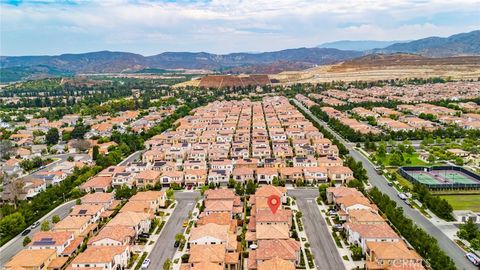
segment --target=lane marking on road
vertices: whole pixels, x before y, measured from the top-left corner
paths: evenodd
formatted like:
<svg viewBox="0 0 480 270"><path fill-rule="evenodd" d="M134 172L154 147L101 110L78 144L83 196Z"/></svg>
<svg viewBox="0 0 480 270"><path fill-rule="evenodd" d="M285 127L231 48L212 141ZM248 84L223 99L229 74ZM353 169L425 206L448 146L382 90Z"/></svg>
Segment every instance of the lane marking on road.
<svg viewBox="0 0 480 270"><path fill-rule="evenodd" d="M312 203L312 199L307 199L307 203Z"/></svg>
<svg viewBox="0 0 480 270"><path fill-rule="evenodd" d="M193 205L193 203L189 203L187 204L188 206Z"/></svg>

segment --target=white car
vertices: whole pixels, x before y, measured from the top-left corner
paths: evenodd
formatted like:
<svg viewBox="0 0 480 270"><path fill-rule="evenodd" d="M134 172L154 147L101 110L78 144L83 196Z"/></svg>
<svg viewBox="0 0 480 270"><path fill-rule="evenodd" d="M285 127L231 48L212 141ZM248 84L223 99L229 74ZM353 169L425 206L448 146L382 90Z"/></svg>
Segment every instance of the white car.
<svg viewBox="0 0 480 270"><path fill-rule="evenodd" d="M147 269L150 263L150 258L149 260L148 258L144 260L141 266L141 269Z"/></svg>
<svg viewBox="0 0 480 270"><path fill-rule="evenodd" d="M398 197L403 200L407 200L409 198L403 193L398 193Z"/></svg>
<svg viewBox="0 0 480 270"><path fill-rule="evenodd" d="M39 223L41 222L37 221L31 225L31 229L33 229L39 226L41 224Z"/></svg>
<svg viewBox="0 0 480 270"><path fill-rule="evenodd" d="M474 254L472 253L467 253L466 256L466 258L476 266L480 266L480 258Z"/></svg>

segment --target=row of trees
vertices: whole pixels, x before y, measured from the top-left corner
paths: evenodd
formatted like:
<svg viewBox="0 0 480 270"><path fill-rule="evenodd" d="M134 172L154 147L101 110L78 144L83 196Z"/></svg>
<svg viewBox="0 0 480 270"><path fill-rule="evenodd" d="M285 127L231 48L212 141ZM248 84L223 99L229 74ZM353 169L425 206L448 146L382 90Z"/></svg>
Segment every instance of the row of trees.
<svg viewBox="0 0 480 270"><path fill-rule="evenodd" d="M375 187L367 193L372 200L386 216L389 220L401 234L415 249L424 259L430 263L433 270L452 270L456 269L454 262L439 247L437 240L415 224L412 220L405 217L401 208L396 206L396 202L390 199L388 195L382 193Z"/></svg>
<svg viewBox="0 0 480 270"><path fill-rule="evenodd" d="M457 233L457 234L460 238L470 242L471 246L474 250L480 250L480 230L478 226L474 222L471 218L465 223L461 225L460 224L460 229Z"/></svg>
<svg viewBox="0 0 480 270"><path fill-rule="evenodd" d="M426 186L421 184L416 184L414 187L414 196L423 204L429 209L436 215L441 218L447 220L453 220L453 214L452 216L453 207L446 200L441 198L438 196L433 196Z"/></svg>

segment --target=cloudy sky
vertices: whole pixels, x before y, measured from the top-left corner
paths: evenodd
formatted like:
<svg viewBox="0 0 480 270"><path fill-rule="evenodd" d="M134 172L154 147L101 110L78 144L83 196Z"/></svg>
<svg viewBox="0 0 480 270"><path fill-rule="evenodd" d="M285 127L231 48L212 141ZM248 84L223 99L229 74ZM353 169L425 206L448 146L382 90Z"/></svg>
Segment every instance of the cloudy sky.
<svg viewBox="0 0 480 270"><path fill-rule="evenodd" d="M167 51L203 51L216 53L272 51L289 48L313 47L325 42L337 40L408 40L432 36L443 36L480 29L480 0L321 0L253 0L249 1L231 0L162 0L99 0L95 1L81 0L62 1L44 0L40 1L0 0L0 55L37 55L86 52L103 50L126 51L148 55L152 55Z"/></svg>

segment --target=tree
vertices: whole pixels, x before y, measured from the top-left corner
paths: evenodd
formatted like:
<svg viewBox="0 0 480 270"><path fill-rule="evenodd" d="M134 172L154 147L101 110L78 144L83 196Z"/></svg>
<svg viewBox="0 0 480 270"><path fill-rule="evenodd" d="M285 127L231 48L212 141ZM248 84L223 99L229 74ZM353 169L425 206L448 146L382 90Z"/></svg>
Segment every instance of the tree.
<svg viewBox="0 0 480 270"><path fill-rule="evenodd" d="M58 215L54 215L53 217L52 215L52 223L55 224L59 222L60 221L60 217Z"/></svg>
<svg viewBox="0 0 480 270"><path fill-rule="evenodd" d="M326 184L320 184L318 190L319 188L319 193L321 198L325 203L327 199L326 192L326 191L329 186Z"/></svg>
<svg viewBox="0 0 480 270"><path fill-rule="evenodd" d="M435 155L431 154L430 154L427 159L428 162L430 163L434 163L436 160Z"/></svg>
<svg viewBox="0 0 480 270"><path fill-rule="evenodd" d="M457 234L462 239L469 241L476 238L480 236L480 231L476 224L474 223L472 219L468 219L468 221L463 224L460 225L460 229Z"/></svg>
<svg viewBox="0 0 480 270"><path fill-rule="evenodd" d="M48 220L44 220L46 221L42 222L41 227L41 231L49 231L50 229L50 224Z"/></svg>
<svg viewBox="0 0 480 270"><path fill-rule="evenodd" d="M45 137L47 145L54 145L58 143L60 136L59 137L59 132L57 128L53 128L49 129Z"/></svg>
<svg viewBox="0 0 480 270"><path fill-rule="evenodd" d="M29 236L26 236L23 240L23 245L24 247L28 245L31 241L31 240Z"/></svg>
<svg viewBox="0 0 480 270"><path fill-rule="evenodd" d="M245 192L250 195L255 193L256 189L256 186L254 182L250 179L247 183Z"/></svg>
<svg viewBox="0 0 480 270"><path fill-rule="evenodd" d="M379 145L378 149L377 150L377 156L381 158L385 158L386 156L386 146L384 142L381 142Z"/></svg>
<svg viewBox="0 0 480 270"><path fill-rule="evenodd" d="M90 148L90 142L87 141L82 139L77 139L79 140L76 140L71 144L73 148L77 149L77 151L82 152L83 152Z"/></svg>
<svg viewBox="0 0 480 270"><path fill-rule="evenodd" d="M173 266L172 268L172 263L171 259L166 259L163 265L163 270L172 270Z"/></svg>
<svg viewBox="0 0 480 270"><path fill-rule="evenodd" d="M8 159L8 158L13 152L14 147L13 146L12 142L9 140L0 140L0 158Z"/></svg>
<svg viewBox="0 0 480 270"><path fill-rule="evenodd" d="M237 182L235 186L235 191L237 195L242 196L244 195L244 189L243 185L239 182Z"/></svg>
<svg viewBox="0 0 480 270"><path fill-rule="evenodd" d="M175 242L176 242L180 244L182 244L185 240L185 236L181 233L179 233L175 235Z"/></svg>
<svg viewBox="0 0 480 270"><path fill-rule="evenodd" d="M401 166L403 163L403 157L401 153L395 151L390 157L389 163L393 166Z"/></svg>
<svg viewBox="0 0 480 270"><path fill-rule="evenodd" d="M67 161L72 162L74 161L74 157L72 156L68 156L67 159Z"/></svg>
<svg viewBox="0 0 480 270"><path fill-rule="evenodd" d="M274 176L272 180L272 185L275 186L279 186L280 184L280 182L277 176Z"/></svg>
<svg viewBox="0 0 480 270"><path fill-rule="evenodd" d="M74 128L71 133L71 138L76 139L83 139L86 132L87 133L89 129L89 127L85 126L82 121L77 121L77 122Z"/></svg>
<svg viewBox="0 0 480 270"><path fill-rule="evenodd" d="M463 166L464 164L464 162L462 158L458 157L456 159L455 157L454 163L459 166Z"/></svg>
<svg viewBox="0 0 480 270"><path fill-rule="evenodd" d="M364 186L363 182L357 179L352 179L354 180L349 181L347 185L348 187L355 188L362 192L364 191Z"/></svg>
<svg viewBox="0 0 480 270"><path fill-rule="evenodd" d="M174 190L172 189L168 189L166 192L167 199L172 200L174 200Z"/></svg>
<svg viewBox="0 0 480 270"><path fill-rule="evenodd" d="M0 238L5 238L10 236L14 236L21 232L26 226L26 224L24 216L20 212L16 212L16 213L11 214L1 218L0 221Z"/></svg>
<svg viewBox="0 0 480 270"><path fill-rule="evenodd" d="M95 145L92 150L92 158L93 160L97 160L99 156L99 146L97 145Z"/></svg>
<svg viewBox="0 0 480 270"><path fill-rule="evenodd" d="M129 188L129 187L125 185L121 185L123 186L118 187L115 192L115 198L118 199L128 199L133 196L136 192L135 188ZM167 194L168 196L168 193Z"/></svg>
<svg viewBox="0 0 480 270"><path fill-rule="evenodd" d="M236 183L234 179L232 178L230 178L227 185L229 189L230 188L234 188Z"/></svg>

